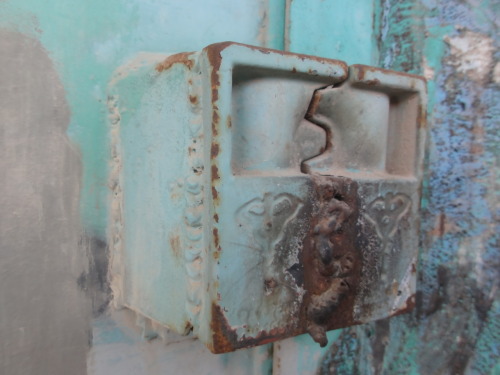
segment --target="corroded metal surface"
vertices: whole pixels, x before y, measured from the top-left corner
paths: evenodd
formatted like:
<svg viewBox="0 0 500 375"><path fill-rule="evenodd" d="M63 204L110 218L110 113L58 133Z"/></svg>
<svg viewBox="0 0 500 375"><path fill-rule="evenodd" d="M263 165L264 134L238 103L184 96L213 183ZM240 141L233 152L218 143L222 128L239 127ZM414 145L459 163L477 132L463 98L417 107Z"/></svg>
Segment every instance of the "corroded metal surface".
<svg viewBox="0 0 500 375"><path fill-rule="evenodd" d="M155 200L146 190L138 206L132 198L116 204L122 215L126 242L120 244L125 266L114 278L121 282L123 304L182 334L198 337L216 354L257 345L308 332L321 346L327 345L326 331L401 313L410 308L415 285L416 234L423 137L418 113L424 109L424 85L420 78L362 66L347 67L344 62L222 42L196 52L169 56L141 74L155 75L156 83L145 93L148 98L164 97L165 107L146 106L143 97L133 105L121 96L122 105L134 113L145 113L139 128L121 120L117 153L123 152L123 175L115 180L124 186L117 200L127 196L127 184L134 184L130 176L145 173L141 165L152 166L147 173L170 188L170 200ZM139 252L136 247L151 229L168 232L168 240L148 239L148 253ZM138 221L134 214L156 206L152 221ZM133 141L135 150L142 147L144 152L127 161L127 146ZM161 123L167 124L174 137L162 139ZM161 166L162 142L166 144L170 157ZM143 278L145 268L152 268L151 277ZM176 290L163 286L175 281ZM163 304L166 289L168 305Z"/></svg>
<svg viewBox="0 0 500 375"><path fill-rule="evenodd" d="M357 186L356 182L347 178L324 176L313 176L312 180L315 196L312 200L315 212L311 221L310 231L304 243L303 255L305 288L307 292L304 303L306 328L311 335L322 347L327 344L326 331L340 324L345 325L353 324L352 311L361 269L361 254L358 248L356 237L358 231L357 224L359 217Z"/></svg>

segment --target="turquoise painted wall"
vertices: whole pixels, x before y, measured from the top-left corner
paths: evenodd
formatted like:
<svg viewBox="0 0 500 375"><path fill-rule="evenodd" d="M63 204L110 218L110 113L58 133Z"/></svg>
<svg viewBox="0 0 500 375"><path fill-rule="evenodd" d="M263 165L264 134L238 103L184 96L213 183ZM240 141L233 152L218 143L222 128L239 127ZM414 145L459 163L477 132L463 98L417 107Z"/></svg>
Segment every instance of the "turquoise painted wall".
<svg viewBox="0 0 500 375"><path fill-rule="evenodd" d="M257 2L217 0L210 3L202 0L192 0L184 4L177 1L138 0L130 1L119 0L82 2L72 0L64 1L8 0L0 3L0 27L21 32L39 40L50 55L63 81L72 113L69 135L81 149L84 169L81 210L84 227L93 234L104 237L107 220L107 174L108 152L107 143L108 133L106 112L107 86L114 70L140 52L153 52L170 53L199 50L209 44L227 40L279 49L283 44L283 24L284 4L278 1L263 1Z"/></svg>

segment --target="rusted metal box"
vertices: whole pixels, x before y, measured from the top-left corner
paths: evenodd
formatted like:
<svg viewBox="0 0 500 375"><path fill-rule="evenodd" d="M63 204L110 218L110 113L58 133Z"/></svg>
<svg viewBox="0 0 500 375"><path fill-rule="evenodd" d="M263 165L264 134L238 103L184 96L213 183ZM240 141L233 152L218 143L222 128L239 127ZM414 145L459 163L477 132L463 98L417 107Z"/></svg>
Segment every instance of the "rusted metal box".
<svg viewBox="0 0 500 375"><path fill-rule="evenodd" d="M128 307L158 325L179 333L199 337L215 354L261 344L308 332L322 345L326 344L325 331L395 315L413 308L418 244L419 208L425 126L425 83L423 78L364 66L348 66L340 61L276 51L232 43L210 45L200 52L161 56L142 55L128 65L119 69L111 85L109 102L112 151L111 180L113 202L111 216L113 291L116 305Z"/></svg>

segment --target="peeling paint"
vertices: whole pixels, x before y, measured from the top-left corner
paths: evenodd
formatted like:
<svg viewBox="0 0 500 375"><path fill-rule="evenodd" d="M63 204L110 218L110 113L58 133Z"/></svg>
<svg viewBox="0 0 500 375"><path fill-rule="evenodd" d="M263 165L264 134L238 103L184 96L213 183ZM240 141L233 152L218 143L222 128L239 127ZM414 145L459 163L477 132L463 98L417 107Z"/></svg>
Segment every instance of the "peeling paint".
<svg viewBox="0 0 500 375"><path fill-rule="evenodd" d="M494 47L492 39L485 35L466 30L459 29L459 36L445 37L445 41L451 47L450 55L445 62L456 68L456 72L464 74L469 78L483 84L488 81L492 68Z"/></svg>
<svg viewBox="0 0 500 375"><path fill-rule="evenodd" d="M500 243L496 193L499 137L498 122L500 115L498 77L498 21L494 19L499 7L494 1L465 1L408 0L402 1L380 0L376 14L381 17L378 44L380 55L380 66L412 73L423 73L428 80L428 116L429 139L426 178L424 182L422 205L422 223L420 239L421 255L418 261L418 279L414 313L338 331L328 350L318 362L318 374L473 374L490 375L500 372L499 350L500 328L498 321L500 312L498 284L500 261L498 249ZM287 353L279 354L293 362L300 373L314 373L310 368L310 344L296 338L295 358Z"/></svg>

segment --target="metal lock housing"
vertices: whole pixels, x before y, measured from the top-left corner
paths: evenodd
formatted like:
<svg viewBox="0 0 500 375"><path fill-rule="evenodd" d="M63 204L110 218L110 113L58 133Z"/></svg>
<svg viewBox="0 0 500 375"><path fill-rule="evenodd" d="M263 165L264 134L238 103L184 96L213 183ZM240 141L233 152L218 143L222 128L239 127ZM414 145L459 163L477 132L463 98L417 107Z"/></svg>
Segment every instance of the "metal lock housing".
<svg viewBox="0 0 500 375"><path fill-rule="evenodd" d="M404 313L414 306L418 241L418 232L425 131L425 82L421 77L358 65L348 67L344 62L254 47L229 42L211 45L199 52L160 56L143 55L118 71L111 84L109 101L112 153L111 169L112 203L111 215L112 281L115 304L129 308L157 324L179 333L197 337L216 354L266 343L307 332L322 345L326 345L326 331Z"/></svg>

